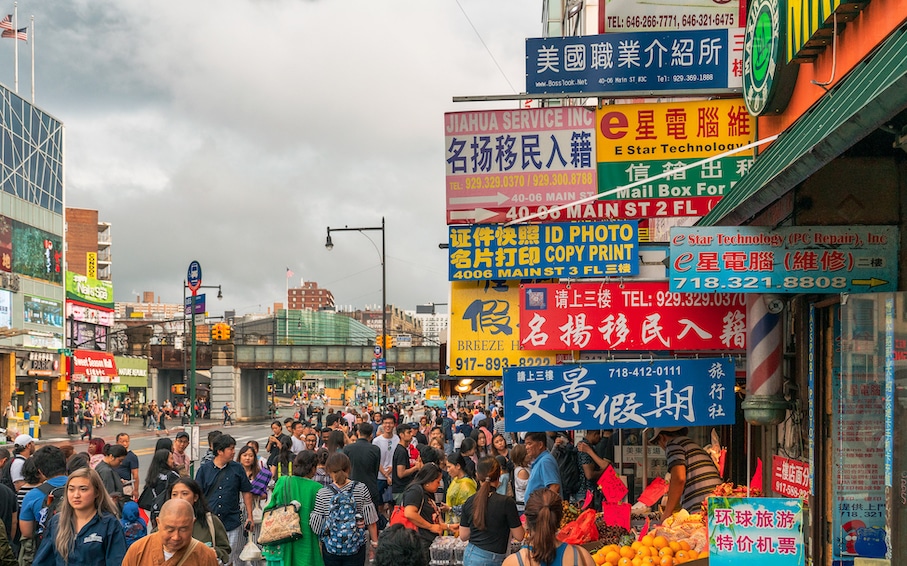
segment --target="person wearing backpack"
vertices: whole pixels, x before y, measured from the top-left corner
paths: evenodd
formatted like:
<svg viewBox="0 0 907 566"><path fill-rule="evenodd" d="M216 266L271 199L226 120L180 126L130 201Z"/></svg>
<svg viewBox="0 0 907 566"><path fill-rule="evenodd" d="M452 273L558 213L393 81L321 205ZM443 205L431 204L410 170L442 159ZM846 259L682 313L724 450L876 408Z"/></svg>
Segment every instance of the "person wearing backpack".
<svg viewBox="0 0 907 566"><path fill-rule="evenodd" d="M555 444L551 452L558 465L558 470L561 481L560 486L562 499L566 501L571 501L573 497L577 495L583 487L581 468L579 460L579 454L576 448L566 434L558 433L555 439Z"/></svg>
<svg viewBox="0 0 907 566"><path fill-rule="evenodd" d="M327 459L326 468L332 479L332 483L318 491L314 508L309 519L309 525L321 541L323 557L325 566L363 566L366 556L366 533L370 539L372 548L377 547L377 512L368 489L363 483L349 480L351 465L348 456L338 450Z"/></svg>
<svg viewBox="0 0 907 566"><path fill-rule="evenodd" d="M55 515L61 502L65 498L66 470L66 460L62 451L57 446L43 446L33 455L33 461L39 473L48 479L36 488L29 491L23 499L19 514L19 527L21 534L19 553L19 562L21 566L30 566L37 548L42 539L50 518Z"/></svg>

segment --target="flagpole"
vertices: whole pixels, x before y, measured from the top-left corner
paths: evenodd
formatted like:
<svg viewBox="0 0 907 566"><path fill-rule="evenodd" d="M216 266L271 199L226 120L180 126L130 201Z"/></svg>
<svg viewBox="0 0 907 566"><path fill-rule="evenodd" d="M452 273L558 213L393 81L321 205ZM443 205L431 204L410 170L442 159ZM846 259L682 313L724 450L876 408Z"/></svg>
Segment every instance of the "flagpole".
<svg viewBox="0 0 907 566"><path fill-rule="evenodd" d="M35 105L35 62L34 64L35 56L35 30L34 17L32 14L31 19L31 34L29 39L31 48L31 96L32 104Z"/></svg>
<svg viewBox="0 0 907 566"><path fill-rule="evenodd" d="M19 74L18 55L18 22L17 18L18 4L16 1L14 4L13 30L14 48L14 90L17 95L18 93Z"/></svg>

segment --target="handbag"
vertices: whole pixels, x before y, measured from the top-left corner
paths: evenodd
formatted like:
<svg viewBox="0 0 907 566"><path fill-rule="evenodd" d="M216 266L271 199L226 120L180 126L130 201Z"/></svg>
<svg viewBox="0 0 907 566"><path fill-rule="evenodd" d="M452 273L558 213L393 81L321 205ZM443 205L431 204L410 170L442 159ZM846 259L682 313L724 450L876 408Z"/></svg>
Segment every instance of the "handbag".
<svg viewBox="0 0 907 566"><path fill-rule="evenodd" d="M400 505L394 507L388 524L392 525L399 524L408 529L417 530L417 528L414 523L405 516L404 511L404 507Z"/></svg>
<svg viewBox="0 0 907 566"><path fill-rule="evenodd" d="M262 545L277 545L299 539L302 535L299 513L300 504L296 500L286 504L285 486L281 494L281 500L285 503L263 511L261 527L258 541Z"/></svg>

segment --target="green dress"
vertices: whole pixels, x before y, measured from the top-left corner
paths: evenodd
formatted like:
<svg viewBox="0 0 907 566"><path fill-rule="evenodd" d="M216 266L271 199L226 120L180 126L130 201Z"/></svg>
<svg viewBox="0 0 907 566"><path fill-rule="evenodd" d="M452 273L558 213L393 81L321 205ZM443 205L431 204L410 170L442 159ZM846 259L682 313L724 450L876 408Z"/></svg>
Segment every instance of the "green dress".
<svg viewBox="0 0 907 566"><path fill-rule="evenodd" d="M297 565L318 566L323 566L319 540L309 526L309 517L314 508L317 493L323 486L319 483L307 478L292 476L282 476L277 481L270 501L264 510L294 501L300 502L300 525L304 537L295 541L275 546L264 546L262 553L267 562L268 566L293 566Z"/></svg>

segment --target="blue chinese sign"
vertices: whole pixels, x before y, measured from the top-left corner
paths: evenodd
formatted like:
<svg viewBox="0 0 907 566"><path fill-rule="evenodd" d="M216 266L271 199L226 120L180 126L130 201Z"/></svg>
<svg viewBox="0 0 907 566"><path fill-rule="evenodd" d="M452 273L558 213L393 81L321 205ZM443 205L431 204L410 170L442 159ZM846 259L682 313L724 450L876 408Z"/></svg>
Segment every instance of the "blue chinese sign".
<svg viewBox="0 0 907 566"><path fill-rule="evenodd" d="M637 275L639 271L638 221L583 222L505 226L487 225L474 225L449 228L449 280L503 280L560 277L592 278L596 277Z"/></svg>
<svg viewBox="0 0 907 566"><path fill-rule="evenodd" d="M742 88L742 33L728 29L706 30L688 30L679 31L615 33L601 35L526 39L526 89L531 94L556 93L594 93L598 92L637 93L703 90L709 92Z"/></svg>
<svg viewBox="0 0 907 566"><path fill-rule="evenodd" d="M893 292L897 289L899 235L896 226L808 226L778 228L752 226L728 227L676 227L671 229L670 264L670 291L676 292L801 293L838 293Z"/></svg>
<svg viewBox="0 0 907 566"><path fill-rule="evenodd" d="M799 566L805 563L803 532L803 502L799 499L771 498L740 498L712 497L708 499L709 555L709 565L714 566L752 566L770 563L774 566Z"/></svg>
<svg viewBox="0 0 907 566"><path fill-rule="evenodd" d="M671 426L711 426L735 423L734 364L731 359L675 359L650 361L605 363L580 366L516 367L503 371L504 399L509 431L518 432L584 429L664 427Z"/></svg>

